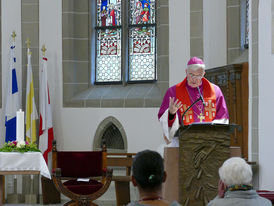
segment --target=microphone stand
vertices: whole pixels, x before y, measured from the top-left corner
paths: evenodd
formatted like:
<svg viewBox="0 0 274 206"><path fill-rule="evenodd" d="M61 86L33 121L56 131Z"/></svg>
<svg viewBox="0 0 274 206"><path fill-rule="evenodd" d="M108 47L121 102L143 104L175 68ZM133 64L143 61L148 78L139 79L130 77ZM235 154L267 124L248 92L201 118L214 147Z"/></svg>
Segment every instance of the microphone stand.
<svg viewBox="0 0 274 206"><path fill-rule="evenodd" d="M205 107L205 102L203 97L200 91L199 87L197 87L197 89L199 93L200 97L204 107Z"/></svg>

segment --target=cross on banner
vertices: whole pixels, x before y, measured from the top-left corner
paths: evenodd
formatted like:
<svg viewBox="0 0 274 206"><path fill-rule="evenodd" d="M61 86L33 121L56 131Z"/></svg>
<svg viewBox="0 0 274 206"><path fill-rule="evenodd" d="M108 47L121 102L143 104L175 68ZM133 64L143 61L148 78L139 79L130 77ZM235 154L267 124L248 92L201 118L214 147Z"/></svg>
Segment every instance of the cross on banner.
<svg viewBox="0 0 274 206"><path fill-rule="evenodd" d="M191 118L192 120L192 110L187 110L189 111L185 114L184 118L185 118L187 123L191 122L190 121ZM188 109L188 106L184 104L183 105L181 109L181 114L184 114L182 113Z"/></svg>
<svg viewBox="0 0 274 206"><path fill-rule="evenodd" d="M208 115L211 120L213 116L214 118L215 114L213 113L216 113L216 108L214 108L214 103L213 105L212 100L208 100L208 104L205 108L205 111L208 112Z"/></svg>

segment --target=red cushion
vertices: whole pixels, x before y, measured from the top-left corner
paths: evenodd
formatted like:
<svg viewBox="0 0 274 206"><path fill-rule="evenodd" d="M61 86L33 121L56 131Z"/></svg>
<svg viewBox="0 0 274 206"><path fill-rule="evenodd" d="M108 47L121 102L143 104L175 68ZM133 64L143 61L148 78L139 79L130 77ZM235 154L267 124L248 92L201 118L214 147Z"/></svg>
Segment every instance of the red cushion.
<svg viewBox="0 0 274 206"><path fill-rule="evenodd" d="M61 152L57 152L57 168L61 168L61 176L64 177L73 177L82 178L96 176L101 176L102 174L102 151L73 151L71 152L67 151L63 151Z"/></svg>
<svg viewBox="0 0 274 206"><path fill-rule="evenodd" d="M261 196L268 199L273 203L274 203L274 191L261 190L257 190L257 193Z"/></svg>
<svg viewBox="0 0 274 206"><path fill-rule="evenodd" d="M89 180L89 182L73 180L69 180L69 181L64 182L64 185L71 191L77 194L82 195L86 195L91 194L99 190L103 185L102 183L95 180Z"/></svg>

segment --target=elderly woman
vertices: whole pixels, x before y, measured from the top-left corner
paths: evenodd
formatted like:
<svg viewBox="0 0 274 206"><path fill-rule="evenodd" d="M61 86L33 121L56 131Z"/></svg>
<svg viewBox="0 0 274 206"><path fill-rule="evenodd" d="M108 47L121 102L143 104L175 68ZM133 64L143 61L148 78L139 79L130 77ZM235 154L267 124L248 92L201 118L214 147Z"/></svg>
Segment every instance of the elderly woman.
<svg viewBox="0 0 274 206"><path fill-rule="evenodd" d="M227 206L231 205L236 206L272 206L272 204L269 200L259 196L253 188L251 184L252 180L252 171L250 165L248 165L244 159L238 157L234 157L225 161L219 169L219 174L220 178L218 192L218 196L214 199L208 203L208 206Z"/></svg>
<svg viewBox="0 0 274 206"><path fill-rule="evenodd" d="M146 150L141 152L137 153L133 161L132 169L133 173L132 178L132 182L134 186L137 186L139 193L139 197L140 197L139 201L129 203L128 206L143 206L147 205L170 206L180 206L180 204L175 201L171 203L169 201L162 199L162 184L166 178L166 173L164 170L163 160L159 153L154 151Z"/></svg>

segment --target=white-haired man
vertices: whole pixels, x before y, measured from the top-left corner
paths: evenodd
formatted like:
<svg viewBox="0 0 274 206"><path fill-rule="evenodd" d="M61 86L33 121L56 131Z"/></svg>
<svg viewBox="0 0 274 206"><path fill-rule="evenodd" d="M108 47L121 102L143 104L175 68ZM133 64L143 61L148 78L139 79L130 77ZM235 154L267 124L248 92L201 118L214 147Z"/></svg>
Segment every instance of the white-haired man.
<svg viewBox="0 0 274 206"><path fill-rule="evenodd" d="M219 174L220 178L218 192L218 196L214 199L208 203L208 206L231 206L229 205L238 206L272 206L272 203L267 199L259 196L253 188L251 184L252 180L252 171L250 165L248 165L244 159L237 157L232 157L224 162L222 166L219 169Z"/></svg>
<svg viewBox="0 0 274 206"><path fill-rule="evenodd" d="M186 72L186 78L181 82L169 88L166 93L162 102L158 115L159 121L161 122L166 142L170 146L174 147L178 146L178 138L173 138L175 133L179 127L182 120L182 116L187 109L194 102L202 96L205 102L199 101L184 115L183 120L183 124L186 125L191 124L195 122L208 122L221 123L228 124L228 120L229 118L225 100L220 88L216 85L210 82L204 77L205 73L205 66L204 62L200 59L196 57L192 57L188 62Z"/></svg>

